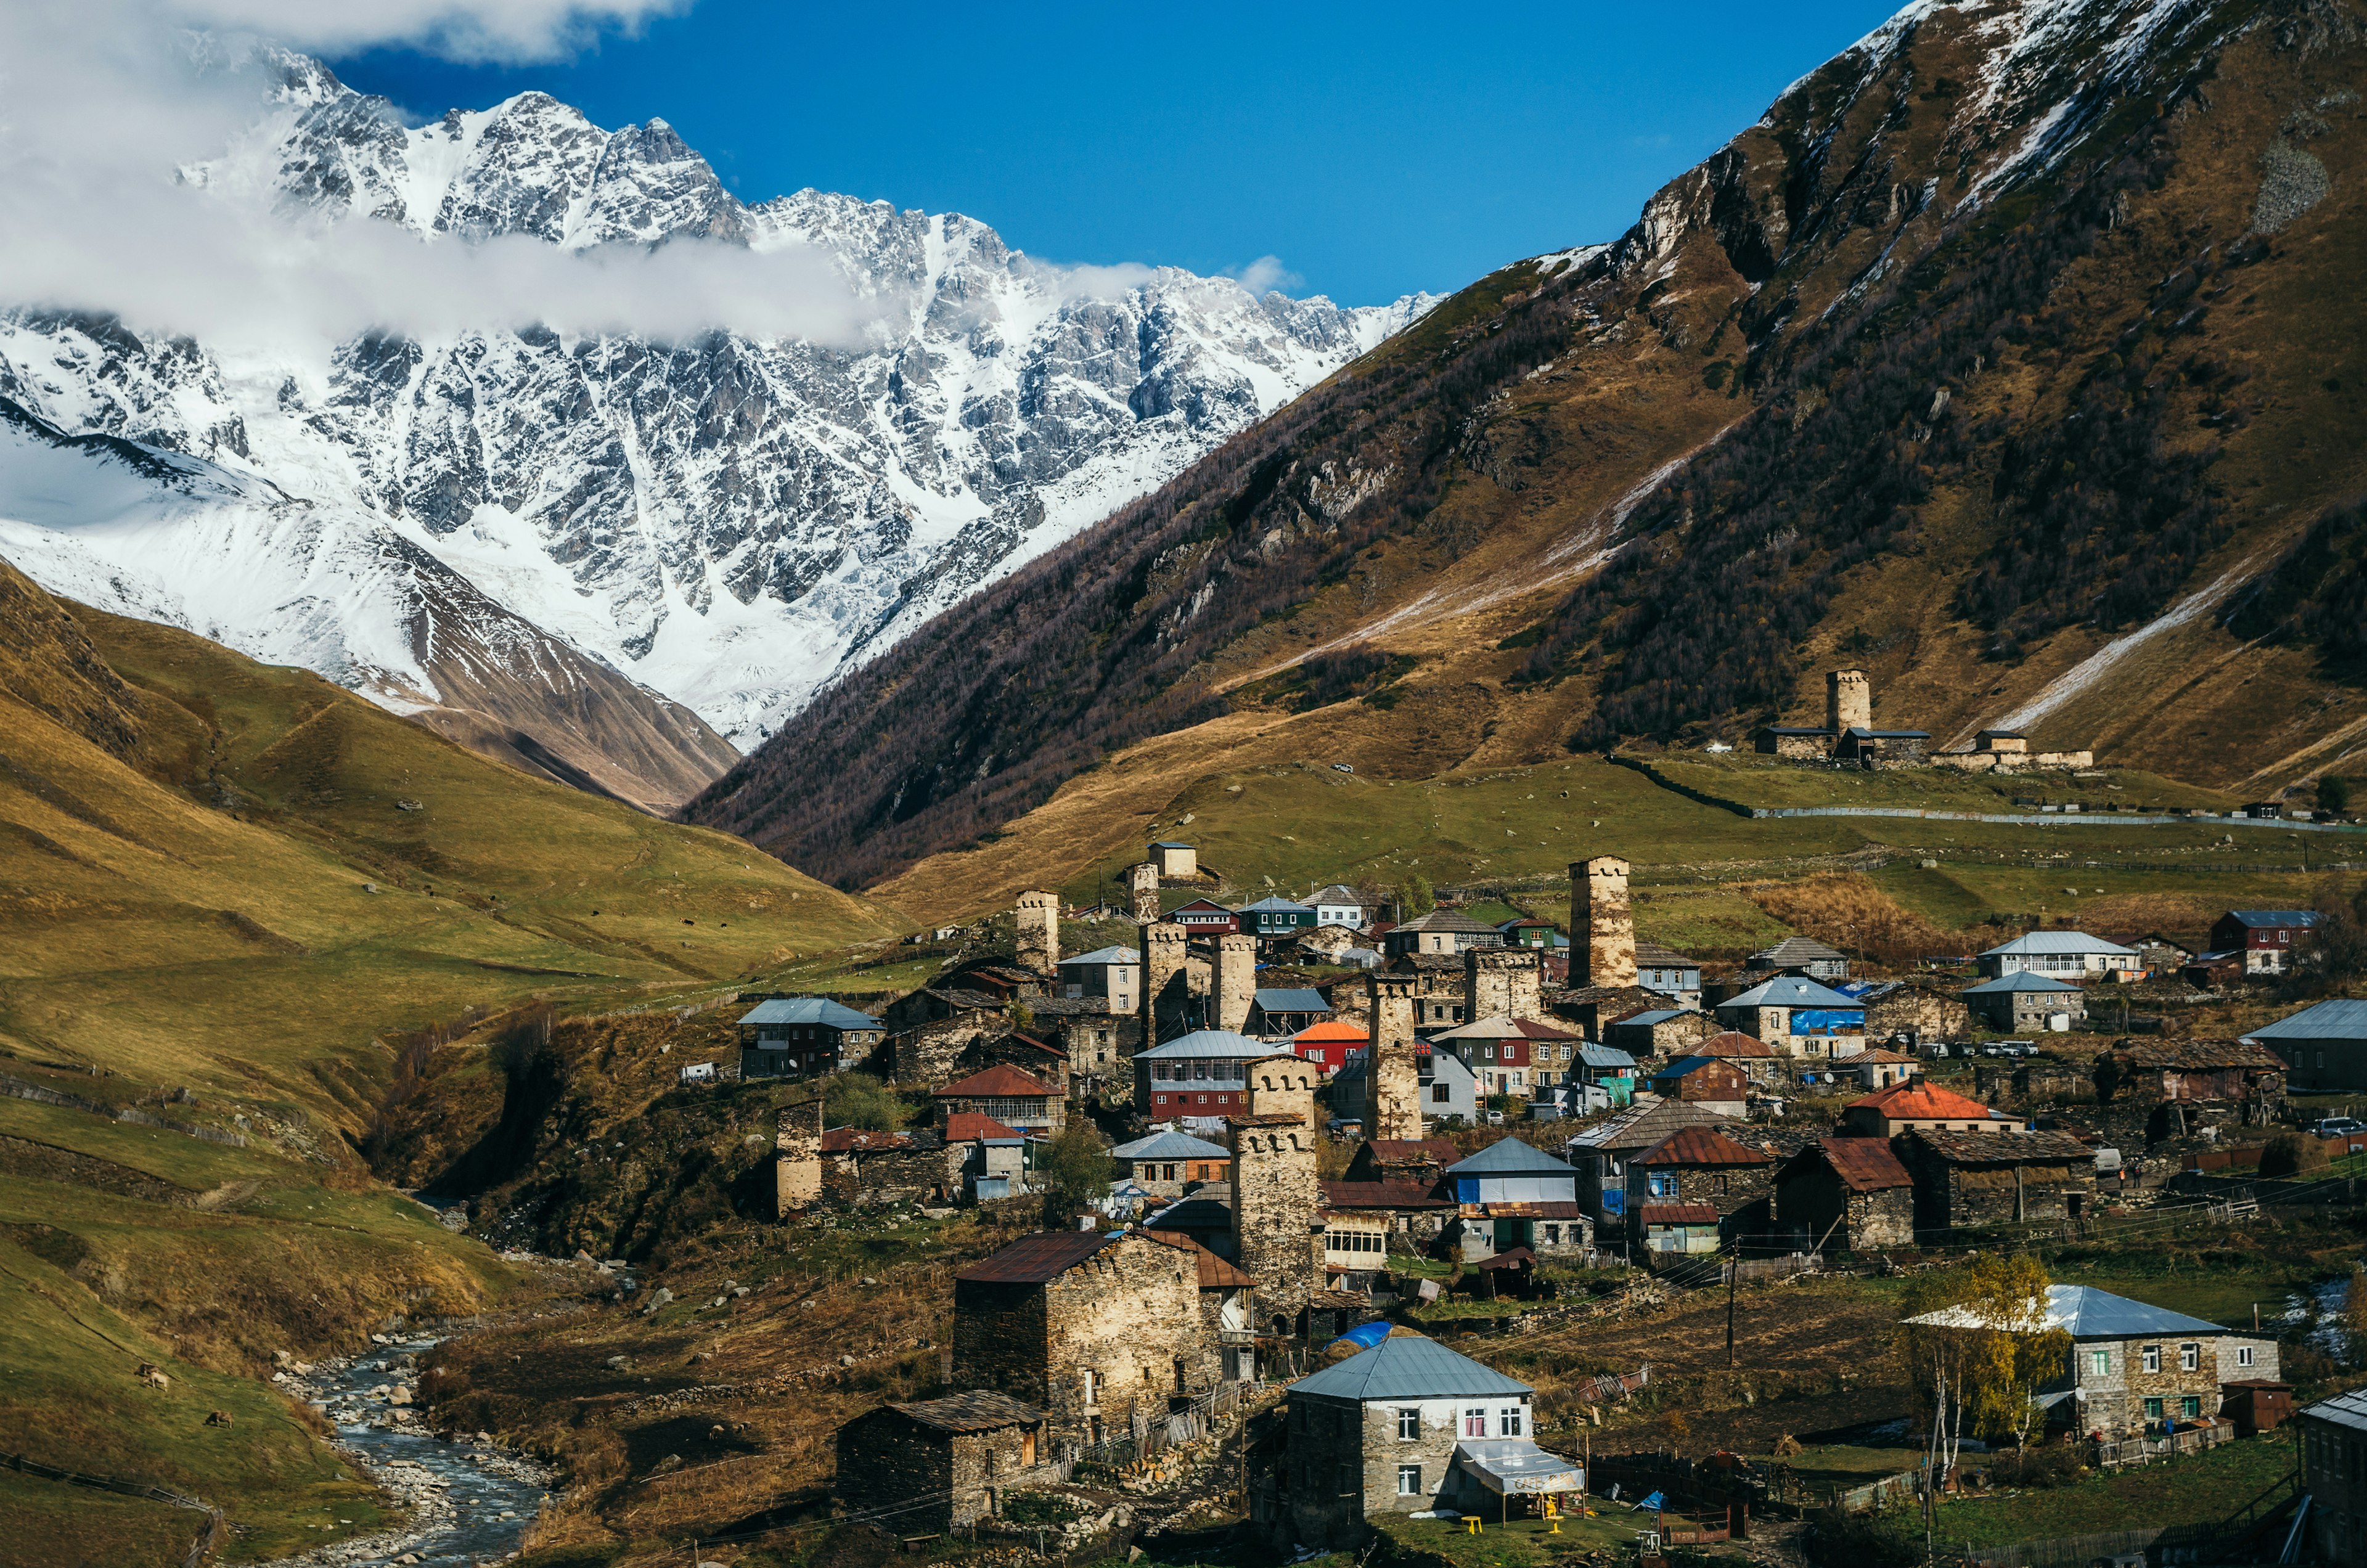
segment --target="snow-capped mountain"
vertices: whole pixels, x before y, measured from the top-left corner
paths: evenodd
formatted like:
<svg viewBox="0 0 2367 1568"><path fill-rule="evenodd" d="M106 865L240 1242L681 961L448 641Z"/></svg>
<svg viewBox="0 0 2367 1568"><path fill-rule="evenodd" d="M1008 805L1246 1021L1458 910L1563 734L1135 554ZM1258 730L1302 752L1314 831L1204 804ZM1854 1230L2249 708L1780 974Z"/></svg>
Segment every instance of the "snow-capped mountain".
<svg viewBox="0 0 2367 1568"><path fill-rule="evenodd" d="M538 242L572 252L696 241L763 256L798 249L826 264L864 313L845 342L721 330L669 341L533 328L357 337L312 363L158 333L135 321L23 310L0 314L0 395L64 436L104 434L203 463L221 483L126 522L15 520L6 552L46 586L127 612L175 619L261 657L295 658L392 705L450 705L417 605L462 583L493 614L587 654L691 709L742 749L759 741L846 663L885 647L932 614L1146 491L1404 324L1432 301L1347 310L1164 268L1109 277L1052 267L1012 250L985 224L810 190L747 207L662 119L609 132L540 93L415 127L308 60L289 56L274 113L219 158L182 170L183 180L229 198L264 197L296 220L398 224L433 244ZM374 591L321 594L324 559L368 560L345 580ZM548 744L573 722L557 711L530 735Z"/></svg>

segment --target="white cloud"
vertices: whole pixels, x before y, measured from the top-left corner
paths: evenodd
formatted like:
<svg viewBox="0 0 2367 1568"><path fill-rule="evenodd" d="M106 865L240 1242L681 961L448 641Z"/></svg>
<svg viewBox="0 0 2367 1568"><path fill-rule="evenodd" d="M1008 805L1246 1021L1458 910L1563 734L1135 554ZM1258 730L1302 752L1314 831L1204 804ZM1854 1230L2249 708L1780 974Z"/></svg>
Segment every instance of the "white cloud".
<svg viewBox="0 0 2367 1568"><path fill-rule="evenodd" d="M1266 254L1232 275L1253 295L1260 296L1275 289L1287 291L1302 285L1304 280L1300 276L1287 269L1277 256Z"/></svg>
<svg viewBox="0 0 2367 1568"><path fill-rule="evenodd" d="M690 0L162 0L162 15L185 26L255 33L294 49L332 52L381 44L405 44L456 60L516 62L560 58L581 48L604 27L630 29L648 17L687 10Z"/></svg>

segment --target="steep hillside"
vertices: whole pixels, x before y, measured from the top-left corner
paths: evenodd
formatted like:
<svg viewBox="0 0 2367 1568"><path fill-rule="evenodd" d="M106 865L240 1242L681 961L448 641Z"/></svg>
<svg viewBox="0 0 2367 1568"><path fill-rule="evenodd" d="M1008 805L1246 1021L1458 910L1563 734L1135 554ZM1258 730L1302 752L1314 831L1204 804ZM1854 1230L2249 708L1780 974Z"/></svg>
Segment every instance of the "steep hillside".
<svg viewBox="0 0 2367 1568"><path fill-rule="evenodd" d="M891 933L898 921L719 835L677 826L476 757L305 671L264 667L176 629L62 605L0 562L0 1050L245 1098L299 1122L358 1133L394 1069L385 1037L535 994L564 998L722 984L790 953Z"/></svg>
<svg viewBox="0 0 2367 1568"><path fill-rule="evenodd" d="M1366 771L1402 776L1537 761L1628 741L1738 740L1757 719L1820 711L1818 671L1842 661L1874 671L1879 718L1954 739L2003 720L2152 771L2254 792L2333 764L2367 728L2352 650L2334 632L2358 592L2356 512L2312 521L2362 487L2361 312L2347 263L2367 234L2364 12L2355 0L1926 0L1788 91L1761 121L1658 195L1616 244L1519 263L1481 282L1104 525L945 615L836 687L688 808L852 887L996 831L1137 741L1163 735L1160 790L1112 809L1157 811L1202 750L1226 767L1311 755L1312 724ZM2334 562L2297 613L2262 588Z"/></svg>

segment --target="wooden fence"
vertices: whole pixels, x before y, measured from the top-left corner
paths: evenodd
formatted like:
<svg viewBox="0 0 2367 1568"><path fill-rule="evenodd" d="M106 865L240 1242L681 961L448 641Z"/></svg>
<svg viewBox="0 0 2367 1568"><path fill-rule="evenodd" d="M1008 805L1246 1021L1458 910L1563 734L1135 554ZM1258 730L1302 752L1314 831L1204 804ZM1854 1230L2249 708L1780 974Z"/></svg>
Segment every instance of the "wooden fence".
<svg viewBox="0 0 2367 1568"><path fill-rule="evenodd" d="M191 1547L182 1560L181 1568L196 1568L209 1554L219 1550L227 1540L227 1523L221 1510L197 1498L150 1484L69 1471L37 1461L24 1456L0 1451L0 1468L90 1489L158 1502L203 1514L207 1519Z"/></svg>
<svg viewBox="0 0 2367 1568"><path fill-rule="evenodd" d="M2232 1422L2219 1421L2213 1425L2185 1427L2160 1438L2144 1437L2095 1442L2095 1463L2099 1469L2146 1463L2195 1452L2233 1440L2236 1434Z"/></svg>

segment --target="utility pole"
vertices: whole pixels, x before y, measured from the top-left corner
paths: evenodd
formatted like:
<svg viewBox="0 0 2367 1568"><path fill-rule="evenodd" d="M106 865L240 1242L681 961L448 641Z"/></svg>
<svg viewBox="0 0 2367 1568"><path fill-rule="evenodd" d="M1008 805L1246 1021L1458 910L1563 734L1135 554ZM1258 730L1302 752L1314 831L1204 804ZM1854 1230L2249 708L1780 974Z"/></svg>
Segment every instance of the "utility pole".
<svg viewBox="0 0 2367 1568"><path fill-rule="evenodd" d="M1738 1287L1740 1255L1738 1242L1734 1257L1729 1262L1729 1297L1727 1305L1726 1344L1727 1368L1732 1371L1735 1363L1735 1332L1736 1293Z"/></svg>

